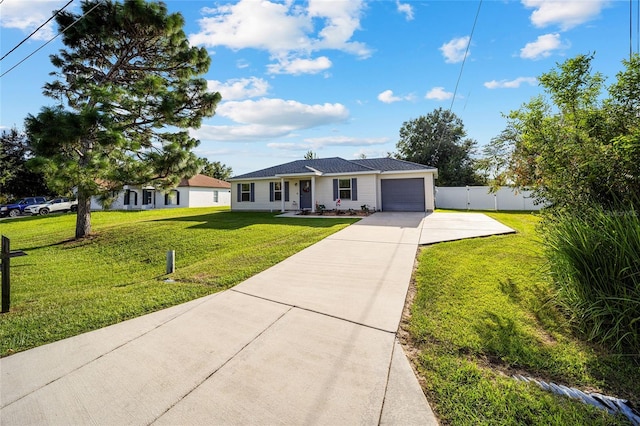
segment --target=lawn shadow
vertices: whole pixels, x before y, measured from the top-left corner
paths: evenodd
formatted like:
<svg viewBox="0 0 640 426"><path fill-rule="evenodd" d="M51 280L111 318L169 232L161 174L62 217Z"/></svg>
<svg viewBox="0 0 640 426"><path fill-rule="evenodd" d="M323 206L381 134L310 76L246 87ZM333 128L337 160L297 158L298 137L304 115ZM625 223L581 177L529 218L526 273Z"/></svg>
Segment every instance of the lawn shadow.
<svg viewBox="0 0 640 426"><path fill-rule="evenodd" d="M358 221L358 218L330 218L326 219L297 217L277 217L281 213L261 212L241 212L223 211L196 215L149 220L152 222L191 222L195 223L189 228L202 229L234 230L260 224L266 224L309 227L312 228L329 228L337 224L352 224Z"/></svg>

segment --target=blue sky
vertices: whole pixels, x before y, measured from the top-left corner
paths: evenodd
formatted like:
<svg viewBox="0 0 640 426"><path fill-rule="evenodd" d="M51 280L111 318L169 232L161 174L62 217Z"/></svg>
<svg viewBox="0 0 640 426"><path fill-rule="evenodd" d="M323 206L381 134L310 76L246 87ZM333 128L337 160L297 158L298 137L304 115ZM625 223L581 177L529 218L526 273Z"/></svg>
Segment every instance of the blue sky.
<svg viewBox="0 0 640 426"><path fill-rule="evenodd" d="M598 0L560 1L554 0L484 1L481 6L455 99L453 95L480 1L313 0L307 1L260 1L166 0L170 12L180 12L186 20L185 30L192 44L206 47L213 61L206 77L212 90L220 91L223 97L215 116L204 121L202 127L191 133L202 142L195 152L200 156L232 166L235 175L302 158L309 149L322 158L337 156L349 159L365 154L369 159L394 152L401 124L439 108L452 109L464 122L468 135L483 146L506 126L502 116L541 92L535 78L565 59L583 53L595 52L594 69L603 73L612 83L630 49L630 14L633 28L631 45L637 50L637 0L602 1ZM21 127L27 114L36 114L42 106L56 103L41 94L44 82L51 81L49 55L63 47L57 38L0 79L0 128ZM0 49L2 56L48 18L52 10L63 6L68 0L3 0L0 6ZM55 35L55 27L46 27L0 62L2 74ZM74 0L67 10L78 11L80 0Z"/></svg>

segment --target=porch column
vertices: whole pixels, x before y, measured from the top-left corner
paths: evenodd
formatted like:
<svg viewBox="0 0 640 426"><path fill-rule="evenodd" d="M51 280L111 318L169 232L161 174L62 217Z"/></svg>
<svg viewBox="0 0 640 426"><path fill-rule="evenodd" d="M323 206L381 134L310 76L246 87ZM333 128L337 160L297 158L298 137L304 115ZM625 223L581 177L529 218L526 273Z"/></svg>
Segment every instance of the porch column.
<svg viewBox="0 0 640 426"><path fill-rule="evenodd" d="M281 178L281 212L285 212L285 185L284 178Z"/></svg>
<svg viewBox="0 0 640 426"><path fill-rule="evenodd" d="M311 202L312 204L311 208L311 212L314 213L316 212L315 208L316 204L316 198L315 179L315 174L311 179L311 188L312 198Z"/></svg>

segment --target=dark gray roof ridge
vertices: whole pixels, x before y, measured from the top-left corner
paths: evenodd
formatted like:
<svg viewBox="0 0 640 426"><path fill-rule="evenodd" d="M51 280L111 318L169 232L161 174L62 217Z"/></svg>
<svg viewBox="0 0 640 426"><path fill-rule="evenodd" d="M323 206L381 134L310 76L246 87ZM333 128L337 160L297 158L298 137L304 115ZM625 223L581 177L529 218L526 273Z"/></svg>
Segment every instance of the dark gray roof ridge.
<svg viewBox="0 0 640 426"><path fill-rule="evenodd" d="M373 171L388 171L417 170L436 169L432 167L397 159L389 158L346 160L340 157L329 157L331 158L301 160L297 160L233 177L231 180L262 178L274 177L278 175L310 174L316 171L327 174L354 173Z"/></svg>

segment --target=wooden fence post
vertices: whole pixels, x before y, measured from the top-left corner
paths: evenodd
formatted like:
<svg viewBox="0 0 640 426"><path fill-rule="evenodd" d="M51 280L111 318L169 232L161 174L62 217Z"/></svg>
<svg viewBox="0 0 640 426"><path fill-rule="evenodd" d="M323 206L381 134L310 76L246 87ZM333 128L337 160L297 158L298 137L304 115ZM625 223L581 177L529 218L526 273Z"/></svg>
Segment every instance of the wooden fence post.
<svg viewBox="0 0 640 426"><path fill-rule="evenodd" d="M0 269L2 275L1 286L1 294L2 298L1 305L1 313L7 313L10 309L10 258L27 255L22 251L17 251L11 252L10 247L10 239L2 235L0 257L1 262Z"/></svg>

